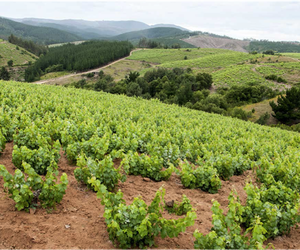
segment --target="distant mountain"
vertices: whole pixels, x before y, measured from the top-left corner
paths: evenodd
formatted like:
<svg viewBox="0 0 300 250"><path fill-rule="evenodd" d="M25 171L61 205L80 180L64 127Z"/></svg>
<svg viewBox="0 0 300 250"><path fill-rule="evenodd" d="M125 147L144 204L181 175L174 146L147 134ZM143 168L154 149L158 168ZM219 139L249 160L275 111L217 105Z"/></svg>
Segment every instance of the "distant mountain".
<svg viewBox="0 0 300 250"><path fill-rule="evenodd" d="M38 26L50 27L55 28L66 31L84 38L85 39L97 39L119 35L125 33L159 27L165 27L176 28L181 30L188 31L187 29L171 24L157 24L151 26L145 23L137 21L97 21L75 20L71 19L67 20L54 20L50 19L28 18L22 19L12 19L12 20L20 22L27 24Z"/></svg>
<svg viewBox="0 0 300 250"><path fill-rule="evenodd" d="M185 31L191 31L187 29L173 24L157 24L155 25L151 25L150 28L163 27L175 28Z"/></svg>
<svg viewBox="0 0 300 250"><path fill-rule="evenodd" d="M60 43L82 40L82 38L76 35L58 29L45 27L39 27L25 24L0 17L0 38L7 39L9 35L13 34L14 35L27 40L31 40L36 42L45 44Z"/></svg>
<svg viewBox="0 0 300 250"><path fill-rule="evenodd" d="M188 32L175 28L160 27L156 28L153 28L130 32L126 33L116 36L109 38L112 40L130 40L128 41L138 40L141 38L146 38L150 39L157 38L170 37L174 37L181 36L187 33Z"/></svg>

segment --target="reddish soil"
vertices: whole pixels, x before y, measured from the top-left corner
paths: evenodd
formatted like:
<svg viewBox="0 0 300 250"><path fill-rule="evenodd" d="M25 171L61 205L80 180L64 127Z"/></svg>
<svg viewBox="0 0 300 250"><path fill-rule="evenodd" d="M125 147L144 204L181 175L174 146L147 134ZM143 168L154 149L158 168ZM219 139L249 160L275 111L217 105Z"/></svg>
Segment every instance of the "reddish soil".
<svg viewBox="0 0 300 250"><path fill-rule="evenodd" d="M61 204L57 205L56 210L46 210L39 207L34 214L16 210L14 201L9 198L7 194L3 192L3 180L0 176L0 248L54 249L79 248L99 249L100 248L111 249L115 247L109 239L103 216L104 208L96 197L96 194L77 182L73 174L75 167L69 164L62 152L59 164L60 173L68 173L69 185ZM156 238L156 244L158 248L169 248L192 249L194 240L193 233L197 228L202 233L207 234L212 226L211 221L211 199L217 200L225 211L228 204L227 198L232 189L236 189L239 194L241 201L244 203L246 199L246 195L243 189L246 181L250 180L255 181L252 171L247 171L243 175L232 177L230 181L222 181L222 187L218 194L209 194L200 190L195 190L185 189L182 185L178 177L174 174L168 181L156 182L145 179L139 176L128 176L127 181L118 185L124 194L124 198L128 204L132 202L133 198L140 195L149 205L157 190L163 185L166 190L166 201L171 200L180 201L184 193L191 201L193 206L197 211L197 218L194 226L187 228L186 232L180 234L178 238L167 239ZM300 240L299 242L300 229L293 229L289 236L278 237L274 240L268 241L273 243L276 248L300 248ZM8 170L13 173L15 168L12 162L12 143L8 143L4 152L0 157L0 164L5 165ZM176 216L165 213L165 218L175 218ZM117 166L121 161L116 161Z"/></svg>

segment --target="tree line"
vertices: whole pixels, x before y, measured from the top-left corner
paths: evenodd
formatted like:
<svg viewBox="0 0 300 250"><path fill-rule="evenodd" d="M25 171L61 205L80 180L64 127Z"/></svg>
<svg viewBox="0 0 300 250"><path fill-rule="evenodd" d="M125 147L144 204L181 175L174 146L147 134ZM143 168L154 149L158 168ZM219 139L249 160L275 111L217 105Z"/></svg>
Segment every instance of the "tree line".
<svg viewBox="0 0 300 250"><path fill-rule="evenodd" d="M30 40L24 40L11 34L8 38L8 41L11 43L21 47L34 54L38 56L43 55L41 54L45 55L46 54L48 50L46 46L39 44L36 43Z"/></svg>
<svg viewBox="0 0 300 250"><path fill-rule="evenodd" d="M251 51L263 52L264 51L275 51L281 53L292 52L299 53L300 51L300 45L295 43L289 42L273 42L265 40L260 40L262 41L251 41L248 47L248 50Z"/></svg>
<svg viewBox="0 0 300 250"><path fill-rule="evenodd" d="M49 72L66 70L67 71L82 71L102 66L108 63L123 57L128 56L133 48L133 46L130 42L126 41L90 41L78 45L68 44L61 46L50 48L48 53L44 56L40 57L34 64L26 69L25 74L25 81L30 82L34 81L39 79L41 75Z"/></svg>
<svg viewBox="0 0 300 250"><path fill-rule="evenodd" d="M263 100L272 98L279 94L279 92L259 83L251 83L239 86L235 86L230 88L218 88L217 93L211 95L209 90L212 86L213 80L212 76L207 73L203 73L193 74L191 69L174 68L174 69L159 68L146 72L142 78L138 72L130 72L125 78L116 83L110 75L106 75L100 70L97 83L89 83L84 79L70 85L79 88L92 89L96 91L102 91L114 94L124 94L128 96L134 96L146 99L156 98L165 103L170 104L175 104L193 109L235 117L245 120L247 120L250 114L236 107L249 103L255 103Z"/></svg>

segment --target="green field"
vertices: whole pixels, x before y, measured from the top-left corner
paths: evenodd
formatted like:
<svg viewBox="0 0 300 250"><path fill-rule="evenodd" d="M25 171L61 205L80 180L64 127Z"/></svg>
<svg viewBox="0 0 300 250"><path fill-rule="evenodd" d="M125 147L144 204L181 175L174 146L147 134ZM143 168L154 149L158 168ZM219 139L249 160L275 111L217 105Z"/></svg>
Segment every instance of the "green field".
<svg viewBox="0 0 300 250"><path fill-rule="evenodd" d="M269 84L268 83L264 77L254 71L254 65L250 64L251 65L247 64L243 65L233 65L217 71L212 74L214 83L217 86L227 86L240 85L246 83L250 83L257 82L265 84Z"/></svg>
<svg viewBox="0 0 300 250"><path fill-rule="evenodd" d="M54 72L48 73L42 76L41 75L41 80L44 80L51 79L59 77L70 74L71 73L66 71L63 71L59 72Z"/></svg>
<svg viewBox="0 0 300 250"><path fill-rule="evenodd" d="M30 61L34 62L35 61L37 57L31 53L20 47L19 46L19 50L16 49L17 46L9 43L0 39L0 66L7 66L7 62L10 60L13 60L13 66L22 65L26 64Z"/></svg>
<svg viewBox="0 0 300 250"><path fill-rule="evenodd" d="M282 55L297 59L300 59L300 53L281 53Z"/></svg>
<svg viewBox="0 0 300 250"><path fill-rule="evenodd" d="M146 49L134 52L128 59L148 62L160 64L177 61L183 60L186 55L189 62L192 59L200 58L211 55L219 54L230 53L228 50L218 49L195 49L197 48L186 49L180 48L182 49Z"/></svg>
<svg viewBox="0 0 300 250"><path fill-rule="evenodd" d="M296 84L300 82L300 64L290 57L278 55L273 56L269 55L256 54L256 55L221 49L198 49L148 49L137 51L127 59L133 60L156 63L158 67L173 68L177 67L184 68L192 68L193 72L196 73L204 72L212 74L213 76L215 86L229 86L253 82L257 82L266 84L272 87L285 87L284 85L280 85L276 82L268 81L264 77L273 74L280 76L287 80L287 84ZM150 69L143 69L140 73L144 73Z"/></svg>
<svg viewBox="0 0 300 250"><path fill-rule="evenodd" d="M241 52L238 52L225 50L225 53L219 53L219 50L216 54L206 55L202 57L194 59L188 60L181 60L170 62L164 63L159 66L169 68L178 67L202 68L219 68L229 66L234 64L243 63L249 60L254 59L261 57L261 55L253 55Z"/></svg>

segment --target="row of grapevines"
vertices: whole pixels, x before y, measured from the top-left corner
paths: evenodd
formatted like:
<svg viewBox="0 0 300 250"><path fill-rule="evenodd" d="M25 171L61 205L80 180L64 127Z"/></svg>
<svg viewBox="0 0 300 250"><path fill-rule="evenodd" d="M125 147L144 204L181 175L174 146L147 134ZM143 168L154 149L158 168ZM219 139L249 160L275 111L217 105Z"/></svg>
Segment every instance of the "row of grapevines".
<svg viewBox="0 0 300 250"><path fill-rule="evenodd" d="M229 202L227 215L225 216L222 209L220 208L220 204L216 201L213 202L212 210L213 212L213 220L212 222L213 226L210 233L205 236L197 230L194 233L195 240L194 245L196 249L263 249L263 242L267 239L264 235L267 231L264 227L263 222L262 224L258 216L252 218L252 223L244 233L241 226L243 222L243 215L245 211L245 207L242 206L238 197L234 197L232 192L229 197Z"/></svg>
<svg viewBox="0 0 300 250"><path fill-rule="evenodd" d="M9 195L16 203L16 207L19 211L23 209L27 210L38 205L39 202L43 208L53 207L62 200L63 196L65 193L68 183L67 175L63 173L60 179L60 183L57 185L57 177L58 173L53 169L57 168L55 161L48 168L47 174L44 179L39 175L35 171L29 164L23 162L22 167L24 169L24 173L18 169L16 170L14 175L10 174L3 165L0 165L0 176L3 176L4 182L4 189Z"/></svg>
<svg viewBox="0 0 300 250"><path fill-rule="evenodd" d="M50 144L52 148L57 139L66 151L69 146L69 159L75 161L83 152L101 168L100 162L110 155L112 159L119 158L126 159L128 163L125 168L139 174L156 176L163 179L162 172L166 171L161 166L147 169L149 162L159 161L166 169L171 164L176 166L186 159L190 162L186 167L186 174L181 170L182 180L196 179L192 184L196 187L212 190L208 181L204 184L197 180L204 174L203 169L207 169L209 176L218 176L224 179L229 179L232 175L239 174L252 167L257 169L258 179L270 188L267 182L269 174L277 182L281 181L285 186L299 192L299 170L300 159L299 155L300 143L299 134L274 128L265 127L231 118L214 115L178 107L174 105L166 105L154 100L147 101L102 93L96 93L83 90L80 91L50 86L40 86L15 83L8 83L0 82L0 123L3 134L7 141L11 140L16 131L24 131L33 122L39 129L38 133L43 135L43 127L47 132L46 138L51 138ZM93 174L86 163L82 171ZM214 186L218 189L219 180L215 177ZM115 187L116 183L112 181L111 186ZM38 145L40 141L36 141L33 145ZM100 149L97 145L106 145ZM84 182L89 177L82 177ZM104 164L111 165L110 161ZM100 173L98 179L102 178ZM132 157L135 153L139 154Z"/></svg>
<svg viewBox="0 0 300 250"><path fill-rule="evenodd" d="M110 240L115 243L118 243L121 248L129 248L138 246L140 248L148 246L150 247L154 245L154 238L159 235L163 238L168 237L172 238L178 236L180 232L185 232L186 228L193 225L196 218L196 214L193 210L191 206L184 206L190 204L189 200L186 198L180 208L182 213L186 213L185 217L174 220L174 219L169 220L165 219L162 215L165 204L164 196L166 190L162 188L157 191L154 198L149 206L139 197L134 198L134 200L131 205L126 205L122 192L113 193L107 192L106 187L93 177L88 181L98 193L98 195L101 199L101 204L105 205L104 217L106 222Z"/></svg>

